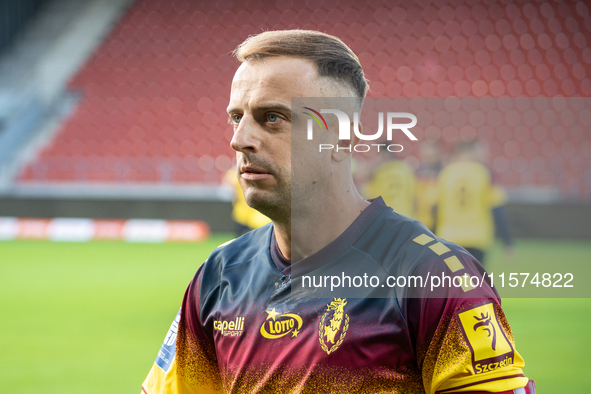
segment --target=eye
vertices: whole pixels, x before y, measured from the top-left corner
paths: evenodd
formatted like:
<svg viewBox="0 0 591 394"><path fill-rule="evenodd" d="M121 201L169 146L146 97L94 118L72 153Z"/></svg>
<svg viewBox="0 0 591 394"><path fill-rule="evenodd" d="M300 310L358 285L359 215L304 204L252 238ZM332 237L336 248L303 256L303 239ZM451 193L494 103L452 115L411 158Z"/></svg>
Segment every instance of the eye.
<svg viewBox="0 0 591 394"><path fill-rule="evenodd" d="M274 114L269 114L267 117L268 121L273 123L279 121L280 119L278 115Z"/></svg>
<svg viewBox="0 0 591 394"><path fill-rule="evenodd" d="M230 116L230 122L233 124L239 124L242 117L241 115L235 114Z"/></svg>

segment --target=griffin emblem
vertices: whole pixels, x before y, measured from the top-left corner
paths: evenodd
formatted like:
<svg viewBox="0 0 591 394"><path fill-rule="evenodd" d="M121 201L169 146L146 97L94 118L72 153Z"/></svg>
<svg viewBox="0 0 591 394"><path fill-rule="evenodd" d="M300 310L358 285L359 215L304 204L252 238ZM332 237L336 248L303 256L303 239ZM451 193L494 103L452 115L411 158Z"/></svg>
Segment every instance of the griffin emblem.
<svg viewBox="0 0 591 394"><path fill-rule="evenodd" d="M327 309L320 321L319 326L319 339L322 349L328 354L336 351L343 341L349 327L349 316L344 312L344 308L347 304L346 299L336 298L332 302L327 305ZM326 324L326 320L332 312L332 317L329 322L329 324ZM337 341L337 335L340 331L341 333ZM333 344L329 349L327 343Z"/></svg>

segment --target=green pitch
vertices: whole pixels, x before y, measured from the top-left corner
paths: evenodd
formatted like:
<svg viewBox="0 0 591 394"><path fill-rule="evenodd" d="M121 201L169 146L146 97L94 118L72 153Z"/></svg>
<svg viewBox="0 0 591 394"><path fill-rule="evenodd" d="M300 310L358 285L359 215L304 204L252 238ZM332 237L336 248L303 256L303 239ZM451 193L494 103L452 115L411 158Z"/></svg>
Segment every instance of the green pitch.
<svg viewBox="0 0 591 394"><path fill-rule="evenodd" d="M0 380L3 393L78 393L139 393L141 384L151 366L164 337L180 305L184 291L199 265L216 246L229 239L228 235L214 235L208 241L198 244L131 244L115 242L73 243L55 243L36 241L0 242L0 310L2 314L0 328ZM503 305L512 327L519 351L526 359L525 375L536 380L539 393L591 393L591 378L587 370L591 353L591 299L504 299ZM568 259L589 260L591 244L579 242L537 241L521 240L517 245L514 261L521 267L554 266ZM490 254L489 267L493 270L504 257L498 248Z"/></svg>

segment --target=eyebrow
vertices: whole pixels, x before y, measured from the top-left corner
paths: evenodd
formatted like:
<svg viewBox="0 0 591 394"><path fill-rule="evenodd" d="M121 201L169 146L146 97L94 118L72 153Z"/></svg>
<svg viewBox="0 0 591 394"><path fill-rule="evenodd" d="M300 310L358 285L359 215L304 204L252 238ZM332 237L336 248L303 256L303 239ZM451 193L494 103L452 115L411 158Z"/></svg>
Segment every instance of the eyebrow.
<svg viewBox="0 0 591 394"><path fill-rule="evenodd" d="M291 107L279 102L273 102L271 103L264 103L255 107L254 106L254 111L282 111L291 114ZM241 112L239 108L235 107L228 107L227 112L229 114L237 112Z"/></svg>

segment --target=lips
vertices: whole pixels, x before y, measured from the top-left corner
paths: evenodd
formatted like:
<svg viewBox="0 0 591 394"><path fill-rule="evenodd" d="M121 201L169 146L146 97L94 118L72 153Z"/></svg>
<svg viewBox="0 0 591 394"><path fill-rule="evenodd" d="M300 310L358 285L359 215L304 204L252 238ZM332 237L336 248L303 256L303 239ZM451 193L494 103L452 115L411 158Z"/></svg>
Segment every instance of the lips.
<svg viewBox="0 0 591 394"><path fill-rule="evenodd" d="M244 165L240 167L240 175L243 179L247 180L252 181L262 180L271 177L271 174L261 167L250 165Z"/></svg>

